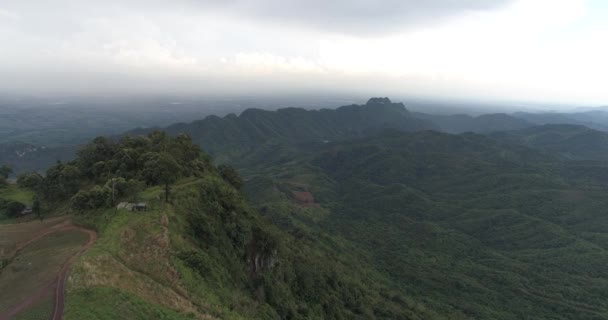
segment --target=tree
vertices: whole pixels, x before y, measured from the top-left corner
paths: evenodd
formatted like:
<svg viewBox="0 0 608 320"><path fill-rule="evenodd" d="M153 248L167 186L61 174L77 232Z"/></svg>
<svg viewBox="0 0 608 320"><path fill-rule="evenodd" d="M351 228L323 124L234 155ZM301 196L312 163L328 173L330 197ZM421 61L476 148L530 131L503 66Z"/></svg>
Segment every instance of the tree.
<svg viewBox="0 0 608 320"><path fill-rule="evenodd" d="M41 210L41 206L39 198L40 197L36 194L34 194L32 202L32 213L42 221L43 219Z"/></svg>
<svg viewBox="0 0 608 320"><path fill-rule="evenodd" d="M26 188L34 190L39 190L43 187L44 179L41 175L36 172L31 172L33 173L28 173L20 174L17 179L17 183L19 187Z"/></svg>
<svg viewBox="0 0 608 320"><path fill-rule="evenodd" d="M171 155L165 152L160 153L148 154L149 160L144 163L144 175L149 183L153 183L157 182L164 185L165 193L165 202L169 202L170 186L173 183L180 177L181 167Z"/></svg>
<svg viewBox="0 0 608 320"><path fill-rule="evenodd" d="M13 201L7 204L6 208L6 212L7 216L12 217L17 217L26 208L25 204L19 202Z"/></svg>
<svg viewBox="0 0 608 320"><path fill-rule="evenodd" d="M230 166L226 165L220 165L218 168L223 179L229 183L238 190L242 187L243 183L242 179L236 170Z"/></svg>
<svg viewBox="0 0 608 320"><path fill-rule="evenodd" d="M8 179L9 175L13 173L13 169L10 167L6 165L2 165L0 168L0 177L5 178L3 179Z"/></svg>

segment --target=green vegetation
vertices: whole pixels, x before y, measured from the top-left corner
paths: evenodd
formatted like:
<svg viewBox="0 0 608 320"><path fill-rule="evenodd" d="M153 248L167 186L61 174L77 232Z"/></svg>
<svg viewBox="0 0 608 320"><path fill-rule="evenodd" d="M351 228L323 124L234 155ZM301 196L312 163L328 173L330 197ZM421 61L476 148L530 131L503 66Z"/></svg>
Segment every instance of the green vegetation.
<svg viewBox="0 0 608 320"><path fill-rule="evenodd" d="M33 196L33 192L26 188L22 188L15 185L10 185L0 186L0 224L7 219L18 217L24 207L32 204Z"/></svg>
<svg viewBox="0 0 608 320"><path fill-rule="evenodd" d="M139 297L114 288L96 287L97 288L84 289L70 294L68 303L69 307L64 314L64 319L80 319L103 320L126 319L147 319L174 320L197 319L192 315L187 315L150 303Z"/></svg>
<svg viewBox="0 0 608 320"><path fill-rule="evenodd" d="M239 191L242 181L237 172L228 166L214 167L185 134L172 138L160 132L154 132L145 137L126 137L118 141L98 138L81 149L74 161L56 164L49 169L44 177L34 174L21 177L20 182L33 188L50 208L65 208L65 203L76 215L75 222L99 231L98 242L73 269L70 279L66 313L68 317L101 316L109 306L94 307L84 302L88 296L108 294L110 289L124 296L126 312L132 316L145 318L150 315L142 310L149 304L158 304L159 308L148 310L168 319L208 315L224 319L266 318L271 319L365 319L370 318L393 319L426 319L434 317L434 311L426 309L413 298L392 290L389 281L367 265L355 266L366 256L346 242L307 228L290 232L280 229L264 219L249 206ZM113 209L116 202L129 199L148 202L148 211L139 213Z"/></svg>
<svg viewBox="0 0 608 320"><path fill-rule="evenodd" d="M585 161L585 166L564 160L562 155L501 142L484 136L472 134L452 135L430 132L413 133L387 132L378 136L319 146L314 153L309 149L284 149L284 156L293 160L266 166L257 164L245 170L250 182L246 190L261 212L283 228L305 225L335 237L341 237L370 255L369 264L390 280L398 292L406 292L429 310L452 319L519 319L529 317L544 319L601 319L608 316L608 306L602 298L608 286L603 265L608 262L604 208L608 203L605 197L605 180L584 178L607 170L602 162ZM311 214L309 209L288 212L277 204L298 203L291 193L304 190L310 192L326 213ZM574 167L587 171L586 175L571 174Z"/></svg>
<svg viewBox="0 0 608 320"><path fill-rule="evenodd" d="M403 106L384 99L372 99L367 105L317 111L288 109L271 112L251 109L239 116L213 117L190 124L178 124L167 129L171 135L153 131L146 136L127 136L117 140L98 138L81 149L73 161L53 165L44 177L32 173L19 178L19 185L36 191L43 209L66 208L75 213L75 222L99 231L97 244L74 266L68 285L66 318L188 319L192 318L263 319L608 319L608 250L608 221L605 214L608 167L604 162L606 140L603 133L573 126L544 126L485 136L471 133L456 135L427 131L410 132L434 127L414 118ZM114 209L119 201L143 201L149 205L145 213ZM224 165L216 167L195 143L212 153ZM509 118L510 126L527 125Z"/></svg>

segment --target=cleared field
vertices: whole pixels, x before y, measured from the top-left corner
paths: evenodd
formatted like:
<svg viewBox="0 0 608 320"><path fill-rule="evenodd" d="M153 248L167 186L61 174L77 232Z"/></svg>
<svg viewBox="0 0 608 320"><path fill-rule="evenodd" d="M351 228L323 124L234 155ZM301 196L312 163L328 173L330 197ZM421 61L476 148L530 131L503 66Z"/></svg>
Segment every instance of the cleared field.
<svg viewBox="0 0 608 320"><path fill-rule="evenodd" d="M16 315L12 320L48 320L50 315L53 311L55 299L54 298L53 292L47 292L41 299L34 304L30 306L25 310Z"/></svg>
<svg viewBox="0 0 608 320"><path fill-rule="evenodd" d="M37 220L26 223L4 224L0 224L0 260L8 258L14 254L16 249L25 246L28 242L38 238L63 227L68 224L68 219L65 217L54 218L46 219L41 222Z"/></svg>
<svg viewBox="0 0 608 320"><path fill-rule="evenodd" d="M35 315L44 307L37 304L45 300L50 291L51 298L57 277L64 264L88 241L89 235L77 229L59 231L37 238L22 249L2 271L0 275L0 315L4 315L17 306L29 305L21 311ZM48 229L42 232L47 233Z"/></svg>

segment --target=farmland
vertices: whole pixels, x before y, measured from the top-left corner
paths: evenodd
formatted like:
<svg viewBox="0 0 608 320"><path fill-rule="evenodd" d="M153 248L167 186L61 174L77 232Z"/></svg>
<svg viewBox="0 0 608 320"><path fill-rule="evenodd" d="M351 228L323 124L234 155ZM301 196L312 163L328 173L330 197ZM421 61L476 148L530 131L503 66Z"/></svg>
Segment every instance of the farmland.
<svg viewBox="0 0 608 320"><path fill-rule="evenodd" d="M37 221L26 223L0 225L0 243L2 250L2 266L0 276L0 319L4 320L11 317L18 319L48 319L51 313L56 308L57 293L62 294L61 290L57 290L57 285L62 282L69 266L70 259L83 249L83 245L90 241L90 235L81 229L73 226L64 218L56 218L41 222Z"/></svg>

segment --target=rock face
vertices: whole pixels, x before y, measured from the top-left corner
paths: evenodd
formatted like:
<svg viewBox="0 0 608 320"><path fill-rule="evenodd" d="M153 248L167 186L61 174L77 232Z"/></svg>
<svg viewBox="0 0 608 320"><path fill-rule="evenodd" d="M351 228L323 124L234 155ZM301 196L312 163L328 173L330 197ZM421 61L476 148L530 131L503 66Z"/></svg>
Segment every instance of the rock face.
<svg viewBox="0 0 608 320"><path fill-rule="evenodd" d="M392 101L387 97L382 98L380 97L372 97L374 98L370 98L367 102L366 105L381 105L392 104Z"/></svg>
<svg viewBox="0 0 608 320"><path fill-rule="evenodd" d="M249 257L248 261L250 265L250 272L255 275L267 271L272 270L278 262L277 255L277 251L275 250L270 253L271 254L266 254L256 253Z"/></svg>
<svg viewBox="0 0 608 320"><path fill-rule="evenodd" d="M255 276L263 272L272 270L279 262L278 255L278 243L274 236L260 229L254 229L252 237L247 247L247 262L249 266L250 275Z"/></svg>

